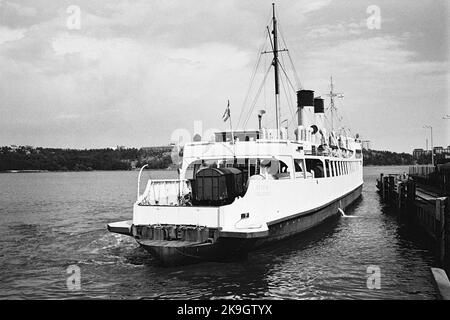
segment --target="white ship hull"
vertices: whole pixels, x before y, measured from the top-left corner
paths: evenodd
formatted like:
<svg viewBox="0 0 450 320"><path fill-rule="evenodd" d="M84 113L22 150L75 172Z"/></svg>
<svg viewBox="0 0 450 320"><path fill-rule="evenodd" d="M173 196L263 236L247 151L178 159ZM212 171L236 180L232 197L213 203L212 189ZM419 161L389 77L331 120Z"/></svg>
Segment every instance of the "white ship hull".
<svg viewBox="0 0 450 320"><path fill-rule="evenodd" d="M338 209L345 209L357 200L361 195L362 185L351 192L336 200L320 208L310 210L309 212L302 212L286 218L271 222L268 226L268 231L260 234L254 233L221 233L216 243L207 243L190 245L173 243L171 246L169 242L163 244L157 241L153 242L149 241L138 241L139 244L160 261L163 265L168 266L180 265L206 261L229 261L234 259L238 259L251 251L281 240L298 235L317 226L335 216L340 214Z"/></svg>
<svg viewBox="0 0 450 320"><path fill-rule="evenodd" d="M333 177L312 179L260 180L251 181L244 197L236 199L231 205L215 207L194 207L141 205L143 197L134 205L133 221L123 224L121 229L117 226L111 225L109 230L133 236L141 246L147 250L164 265L177 265L211 260L220 261L238 258L250 251L273 242L293 236L308 230L339 214L339 209L345 209L361 196L362 184L362 166L350 174ZM180 237L179 229L190 230L190 235L186 232Z"/></svg>

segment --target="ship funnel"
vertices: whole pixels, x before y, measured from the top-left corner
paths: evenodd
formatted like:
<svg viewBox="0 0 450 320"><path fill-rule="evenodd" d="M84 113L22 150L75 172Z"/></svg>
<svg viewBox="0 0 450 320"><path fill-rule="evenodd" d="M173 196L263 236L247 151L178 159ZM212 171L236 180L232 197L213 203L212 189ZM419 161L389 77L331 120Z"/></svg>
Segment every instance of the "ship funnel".
<svg viewBox="0 0 450 320"><path fill-rule="evenodd" d="M324 112L324 99L320 98L314 98L314 112L317 114L323 114Z"/></svg>
<svg viewBox="0 0 450 320"><path fill-rule="evenodd" d="M314 98L314 112L315 118L314 120L316 125L320 128L324 128L324 121L325 123L324 116L324 110L325 112L324 105L324 101L321 97L318 97ZM317 137L316 142L320 144L323 144L322 137Z"/></svg>
<svg viewBox="0 0 450 320"><path fill-rule="evenodd" d="M307 125L306 123L305 116L305 112L304 108L307 107L314 107L314 91L308 90L301 90L297 92L297 97L298 119L298 126L303 126Z"/></svg>

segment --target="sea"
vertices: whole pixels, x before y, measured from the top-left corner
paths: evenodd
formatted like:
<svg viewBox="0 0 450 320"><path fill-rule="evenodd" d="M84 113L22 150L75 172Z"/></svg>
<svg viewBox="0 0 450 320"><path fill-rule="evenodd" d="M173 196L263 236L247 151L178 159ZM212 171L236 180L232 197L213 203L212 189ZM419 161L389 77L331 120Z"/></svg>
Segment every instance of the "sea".
<svg viewBox="0 0 450 320"><path fill-rule="evenodd" d="M264 299L437 299L430 268L437 264L433 254L421 239L419 232L400 223L394 210L383 204L375 186L380 173L404 173L408 167L364 167L364 185L361 199L345 212L345 216L334 219L310 231L251 253L245 258L234 262L221 263L209 262L177 267L162 267L130 237L109 233L106 228L107 223L132 219L132 203L136 200L138 171L55 172L31 173L0 173L0 299ZM141 191L147 179L176 178L176 172L164 170L143 172Z"/></svg>

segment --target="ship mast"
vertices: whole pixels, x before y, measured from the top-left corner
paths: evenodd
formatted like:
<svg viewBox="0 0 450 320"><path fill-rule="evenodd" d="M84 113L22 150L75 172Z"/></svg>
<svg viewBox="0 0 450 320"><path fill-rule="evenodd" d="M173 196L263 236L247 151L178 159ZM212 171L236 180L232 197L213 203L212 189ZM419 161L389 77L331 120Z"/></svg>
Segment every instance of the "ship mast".
<svg viewBox="0 0 450 320"><path fill-rule="evenodd" d="M260 54L273 54L273 60L271 65L274 67L274 72L275 82L274 80L275 88L275 106L277 138L278 140L280 137L280 74L279 53L284 52L288 52L288 49L285 48L280 50L278 42L278 32L277 21L275 11L275 5L276 4L272 3L273 12L272 23L273 23L271 32L268 25L267 27L272 51L265 51ZM270 37L270 32L272 35Z"/></svg>
<svg viewBox="0 0 450 320"><path fill-rule="evenodd" d="M343 98L343 93L335 93L334 90L333 79L331 75L330 82L330 93L325 95L329 97L330 97L330 106L331 124L331 131L335 130L334 129L334 112L338 110L336 109L335 104L335 98Z"/></svg>
<svg viewBox="0 0 450 320"><path fill-rule="evenodd" d="M278 49L278 43L277 26L277 22L275 14L275 5L276 4L272 3L273 9L273 28L272 32L273 36L273 53L274 57L273 64L274 68L275 84L275 99L276 117L276 121L277 137L279 140L280 130L280 124L279 119L280 121L279 106L280 102L279 91L279 78Z"/></svg>

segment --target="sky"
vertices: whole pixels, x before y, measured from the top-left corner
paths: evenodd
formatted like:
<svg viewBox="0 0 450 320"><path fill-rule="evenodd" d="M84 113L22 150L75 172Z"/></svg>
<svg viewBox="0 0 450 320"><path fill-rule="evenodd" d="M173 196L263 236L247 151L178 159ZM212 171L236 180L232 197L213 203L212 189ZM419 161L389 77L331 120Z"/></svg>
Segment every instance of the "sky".
<svg viewBox="0 0 450 320"><path fill-rule="evenodd" d="M255 64L259 56L266 28L271 16L271 1L261 0L82 0L78 1L28 0L0 0L0 145L25 145L68 148L139 147L169 144L175 132L184 130L190 134L229 129L229 124L221 120L229 99L232 119L237 127ZM366 0L281 0L276 2L277 16L302 88L314 90L317 96L327 93L332 74L336 90L345 94L336 104L344 124L364 140L369 140L373 149L412 153L413 148L424 148L431 132L423 126L432 125L434 146L450 146L450 121L442 118L450 114L449 99L449 32L450 6L446 0L408 1ZM269 126L273 117L272 78L267 79L247 126L257 128L257 108L267 109L263 124ZM281 119L291 117L288 100L282 101ZM260 68L255 79L262 78L265 72ZM293 69L286 63L286 72L293 75ZM242 114L246 115L250 108L246 104ZM267 62L268 56L264 55L260 60Z"/></svg>

